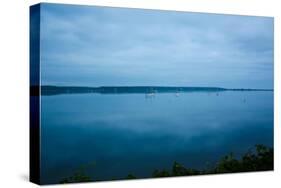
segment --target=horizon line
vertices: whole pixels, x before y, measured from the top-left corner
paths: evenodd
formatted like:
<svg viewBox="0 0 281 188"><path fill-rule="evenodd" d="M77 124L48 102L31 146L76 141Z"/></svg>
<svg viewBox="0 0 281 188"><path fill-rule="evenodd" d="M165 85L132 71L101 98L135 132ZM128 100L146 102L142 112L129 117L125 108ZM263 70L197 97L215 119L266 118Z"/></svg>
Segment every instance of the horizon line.
<svg viewBox="0 0 281 188"><path fill-rule="evenodd" d="M86 86L68 85L41 85L41 87L67 87L88 88L93 88L110 87L166 87L183 88L215 88L229 90L270 90L274 91L274 88L269 88L271 89L265 88L242 88L244 87L238 88L228 88L217 86L181 86L161 85L137 85L133 86L125 85L110 85L92 86Z"/></svg>

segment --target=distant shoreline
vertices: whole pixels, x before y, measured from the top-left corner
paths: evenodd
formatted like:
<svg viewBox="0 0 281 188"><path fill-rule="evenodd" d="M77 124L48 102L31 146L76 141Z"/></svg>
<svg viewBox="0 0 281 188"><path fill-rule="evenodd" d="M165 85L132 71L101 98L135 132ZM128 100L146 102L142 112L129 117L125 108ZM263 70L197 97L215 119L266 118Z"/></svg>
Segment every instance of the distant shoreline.
<svg viewBox="0 0 281 188"><path fill-rule="evenodd" d="M135 93L136 94L138 93L142 94L157 93L178 93L183 92L181 93L188 92L211 92L234 91L273 91L273 89L260 89L238 88L233 88L211 87L189 87L167 86L104 86L98 87L76 86L58 86L44 85L46 86L41 86L41 95L48 95L71 94L89 93L112 94L131 94ZM39 86L31 86L30 89L30 95L34 96L38 96L39 94Z"/></svg>

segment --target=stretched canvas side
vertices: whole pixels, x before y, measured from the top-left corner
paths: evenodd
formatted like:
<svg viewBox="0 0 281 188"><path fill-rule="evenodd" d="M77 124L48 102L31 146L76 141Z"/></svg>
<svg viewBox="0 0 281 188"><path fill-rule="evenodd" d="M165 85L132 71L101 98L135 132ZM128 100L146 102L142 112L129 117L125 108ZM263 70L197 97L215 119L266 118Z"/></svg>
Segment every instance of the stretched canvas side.
<svg viewBox="0 0 281 188"><path fill-rule="evenodd" d="M30 7L30 181L37 184L40 184L40 93L40 52L40 4L38 4Z"/></svg>

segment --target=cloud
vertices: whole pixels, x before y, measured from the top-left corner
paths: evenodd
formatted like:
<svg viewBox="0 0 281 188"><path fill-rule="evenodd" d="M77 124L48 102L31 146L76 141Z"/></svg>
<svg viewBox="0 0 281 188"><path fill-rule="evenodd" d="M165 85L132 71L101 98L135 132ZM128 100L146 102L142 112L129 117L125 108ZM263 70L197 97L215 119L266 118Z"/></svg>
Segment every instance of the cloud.
<svg viewBox="0 0 281 188"><path fill-rule="evenodd" d="M41 34L42 46L42 84L79 85L89 85L93 86L104 85L186 85L257 88L273 88L273 19L266 17L236 16L228 15L207 14L133 9L64 5L43 4L42 9L42 30Z"/></svg>

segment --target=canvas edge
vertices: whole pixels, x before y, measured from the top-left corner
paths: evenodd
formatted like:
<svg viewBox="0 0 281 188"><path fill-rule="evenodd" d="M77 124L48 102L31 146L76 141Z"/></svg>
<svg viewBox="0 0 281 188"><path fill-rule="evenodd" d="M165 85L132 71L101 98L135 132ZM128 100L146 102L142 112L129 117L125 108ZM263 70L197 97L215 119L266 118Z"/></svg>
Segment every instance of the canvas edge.
<svg viewBox="0 0 281 188"><path fill-rule="evenodd" d="M29 139L29 155L30 153L29 160L29 181L41 185L40 174L40 115L40 24L41 4L36 4L29 7L29 22L30 20L29 31L30 57L30 64L29 71L30 69L29 78L29 106L30 104L29 111L29 134L30 132Z"/></svg>

